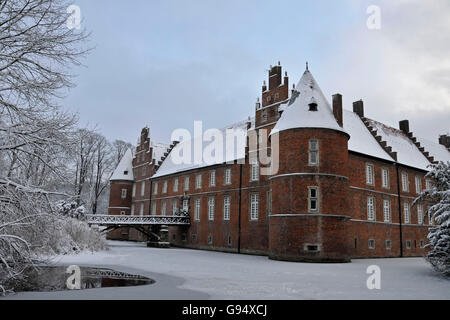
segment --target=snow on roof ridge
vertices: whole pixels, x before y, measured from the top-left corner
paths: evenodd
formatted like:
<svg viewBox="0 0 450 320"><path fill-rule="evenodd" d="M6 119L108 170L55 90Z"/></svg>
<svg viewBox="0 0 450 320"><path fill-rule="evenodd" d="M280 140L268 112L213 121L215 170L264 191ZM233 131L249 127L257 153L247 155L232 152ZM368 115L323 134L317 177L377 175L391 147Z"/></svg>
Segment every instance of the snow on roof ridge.
<svg viewBox="0 0 450 320"><path fill-rule="evenodd" d="M340 127L335 118L330 105L310 71L306 70L302 76L295 89L288 104L285 108L279 119L270 134L272 134L289 129L300 128L325 128L347 133L342 127ZM308 107L312 100L317 104L317 111L310 111Z"/></svg>
<svg viewBox="0 0 450 320"><path fill-rule="evenodd" d="M133 154L132 156L132 151L129 147L127 150L114 171L110 179L110 181L119 180L134 181L133 169L132 164Z"/></svg>

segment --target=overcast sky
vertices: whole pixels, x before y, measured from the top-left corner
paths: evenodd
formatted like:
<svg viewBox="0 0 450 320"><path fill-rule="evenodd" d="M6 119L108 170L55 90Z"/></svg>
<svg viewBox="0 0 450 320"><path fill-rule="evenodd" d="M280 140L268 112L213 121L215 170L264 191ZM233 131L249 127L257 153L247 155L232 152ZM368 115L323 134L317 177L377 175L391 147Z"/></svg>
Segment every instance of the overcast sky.
<svg viewBox="0 0 450 320"><path fill-rule="evenodd" d="M120 139L135 143L142 127L148 124L153 141L169 142L172 131L178 127L193 131L193 120L204 120L204 128L220 128L254 115L254 104L261 91L262 82L267 79L267 69L279 61L288 73L291 83L297 83L308 60L311 71L329 100L334 92L343 94L344 108L351 110L353 101L364 99L366 116L396 127L399 120L410 119L410 129L418 136L437 141L438 134L450 132L450 1L446 0L323 1L205 0L135 0L131 1L87 0L75 0L82 13L82 26L92 32L91 45L96 47L84 61L85 67L75 70L77 87L71 90L63 103L69 109L79 113L81 125L97 126L99 131L112 140ZM371 4L381 8L381 29L369 30L366 24L369 15L366 11Z"/></svg>

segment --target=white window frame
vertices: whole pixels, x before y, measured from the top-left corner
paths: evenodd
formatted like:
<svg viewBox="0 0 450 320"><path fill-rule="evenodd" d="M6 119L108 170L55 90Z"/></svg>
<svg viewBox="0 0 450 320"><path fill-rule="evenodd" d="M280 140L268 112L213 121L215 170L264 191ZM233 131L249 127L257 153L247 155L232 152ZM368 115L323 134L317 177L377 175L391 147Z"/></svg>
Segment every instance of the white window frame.
<svg viewBox="0 0 450 320"><path fill-rule="evenodd" d="M167 203L165 199L162 203L161 210L161 214L162 216L166 216L167 210Z"/></svg>
<svg viewBox="0 0 450 320"><path fill-rule="evenodd" d="M173 192L178 192L178 185L179 183L178 178L176 178L174 179Z"/></svg>
<svg viewBox="0 0 450 320"><path fill-rule="evenodd" d="M216 184L216 172L217 171L213 170L211 171L210 172L210 187L214 187Z"/></svg>
<svg viewBox="0 0 450 320"><path fill-rule="evenodd" d="M172 215L175 216L178 210L178 201L176 200L172 200Z"/></svg>
<svg viewBox="0 0 450 320"><path fill-rule="evenodd" d="M212 196L208 198L208 220L210 221L214 221L215 207L215 200L213 196Z"/></svg>
<svg viewBox="0 0 450 320"><path fill-rule="evenodd" d="M368 196L367 199L367 217L368 221L376 221L376 216L375 201L375 197L371 196Z"/></svg>
<svg viewBox="0 0 450 320"><path fill-rule="evenodd" d="M124 199L126 198L127 193L127 189L121 189L121 198Z"/></svg>
<svg viewBox="0 0 450 320"><path fill-rule="evenodd" d="M391 250L392 246L392 241L388 239L388 240L385 241L386 246L386 250ZM388 244L389 242L389 246Z"/></svg>
<svg viewBox="0 0 450 320"><path fill-rule="evenodd" d="M386 199L383 199L383 206L384 222L391 222L391 209L390 200Z"/></svg>
<svg viewBox="0 0 450 320"><path fill-rule="evenodd" d="M145 181L142 181L141 184L141 196L142 198L145 194Z"/></svg>
<svg viewBox="0 0 450 320"><path fill-rule="evenodd" d="M318 139L310 139L308 143L308 164L311 166L318 166L320 162L319 153L320 152L319 141ZM315 160L313 160L313 154L315 154Z"/></svg>
<svg viewBox="0 0 450 320"><path fill-rule="evenodd" d="M186 176L184 179L184 191L188 191L189 189L189 176Z"/></svg>
<svg viewBox="0 0 450 320"><path fill-rule="evenodd" d="M134 215L135 207L134 203L133 205L132 203L131 210L131 215Z"/></svg>
<svg viewBox="0 0 450 320"><path fill-rule="evenodd" d="M163 188L162 193L167 193L167 189L168 183L166 179L163 183Z"/></svg>
<svg viewBox="0 0 450 320"><path fill-rule="evenodd" d="M225 171L225 185L230 185L231 183L231 168L226 168Z"/></svg>
<svg viewBox="0 0 450 320"><path fill-rule="evenodd" d="M201 198L196 198L195 201L194 218L194 220L199 221L200 221L201 204Z"/></svg>
<svg viewBox="0 0 450 320"><path fill-rule="evenodd" d="M308 189L308 212L313 213L318 212L319 210L319 188L316 186L309 186ZM316 208L314 209L312 208L312 204L315 200L316 206ZM313 189L315 192L315 197L313 197L312 193Z"/></svg>
<svg viewBox="0 0 450 320"><path fill-rule="evenodd" d="M258 161L257 159L253 159L251 165L251 181L258 181L259 179L259 166Z"/></svg>
<svg viewBox="0 0 450 320"><path fill-rule="evenodd" d="M144 215L144 203L141 203L140 208L139 215L142 216Z"/></svg>
<svg viewBox="0 0 450 320"><path fill-rule="evenodd" d="M262 122L268 121L267 120L267 109L263 109L262 112Z"/></svg>
<svg viewBox="0 0 450 320"><path fill-rule="evenodd" d="M373 186L375 185L374 172L374 165L370 163L366 163L366 184L369 185Z"/></svg>
<svg viewBox="0 0 450 320"><path fill-rule="evenodd" d="M229 195L225 195L223 199L224 199L223 214L223 219L227 221L230 220L231 208L231 198Z"/></svg>
<svg viewBox="0 0 450 320"><path fill-rule="evenodd" d="M132 192L132 197L134 198L136 195L136 183L133 183Z"/></svg>
<svg viewBox="0 0 450 320"><path fill-rule="evenodd" d="M411 240L405 240L405 248L409 250L412 248L412 244Z"/></svg>
<svg viewBox="0 0 450 320"><path fill-rule="evenodd" d="M420 176L416 175L415 178L415 184L416 194L420 194L422 190L422 180Z"/></svg>
<svg viewBox="0 0 450 320"><path fill-rule="evenodd" d="M389 189L390 185L389 178L389 169L385 168L382 168L382 175L381 173L382 179L382 187L388 189Z"/></svg>
<svg viewBox="0 0 450 320"><path fill-rule="evenodd" d="M408 192L409 190L409 180L408 173L406 172L402 172L401 174L402 190L404 192Z"/></svg>
<svg viewBox="0 0 450 320"><path fill-rule="evenodd" d="M183 199L182 204L182 210L188 212L189 210L189 200L187 199Z"/></svg>
<svg viewBox="0 0 450 320"><path fill-rule="evenodd" d="M155 200L152 204L152 215L156 215L157 211L157 204Z"/></svg>
<svg viewBox="0 0 450 320"><path fill-rule="evenodd" d="M196 177L196 189L201 189L202 185L202 176L201 174L197 174Z"/></svg>
<svg viewBox="0 0 450 320"><path fill-rule="evenodd" d="M426 189L429 190L432 188L432 181L430 179L426 179L425 181L426 185Z"/></svg>
<svg viewBox="0 0 450 320"><path fill-rule="evenodd" d="M375 239L369 239L368 242L368 248L371 249L375 249L376 244ZM370 244L373 243L373 245Z"/></svg>
<svg viewBox="0 0 450 320"><path fill-rule="evenodd" d="M251 193L250 196L250 220L254 221L258 220L259 216L259 194L257 193Z"/></svg>
<svg viewBox="0 0 450 320"><path fill-rule="evenodd" d="M158 182L155 182L154 184L154 188L153 193L155 196L158 192Z"/></svg>
<svg viewBox="0 0 450 320"><path fill-rule="evenodd" d="M418 224L421 225L425 224L424 223L423 206L422 204L418 204L417 207Z"/></svg>
<svg viewBox="0 0 450 320"><path fill-rule="evenodd" d="M411 220L410 213L410 206L408 201L406 199L403 204L404 222L406 224L410 224Z"/></svg>
<svg viewBox="0 0 450 320"><path fill-rule="evenodd" d="M125 215L125 211L120 211L120 215Z"/></svg>

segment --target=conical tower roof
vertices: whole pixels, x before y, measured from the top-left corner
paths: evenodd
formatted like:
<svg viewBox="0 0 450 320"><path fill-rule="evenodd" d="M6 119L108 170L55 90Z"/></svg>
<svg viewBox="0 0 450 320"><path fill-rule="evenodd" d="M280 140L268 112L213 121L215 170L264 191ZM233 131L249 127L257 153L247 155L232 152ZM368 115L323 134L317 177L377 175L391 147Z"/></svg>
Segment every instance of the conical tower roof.
<svg viewBox="0 0 450 320"><path fill-rule="evenodd" d="M128 149L124 155L119 163L109 181L118 180L134 181L133 169L132 162L133 157L131 149Z"/></svg>
<svg viewBox="0 0 450 320"><path fill-rule="evenodd" d="M335 118L329 103L325 97L310 71L307 68L295 89L288 104L277 123L271 132L271 134L294 128L324 128L339 131L346 133L344 129L340 127Z"/></svg>

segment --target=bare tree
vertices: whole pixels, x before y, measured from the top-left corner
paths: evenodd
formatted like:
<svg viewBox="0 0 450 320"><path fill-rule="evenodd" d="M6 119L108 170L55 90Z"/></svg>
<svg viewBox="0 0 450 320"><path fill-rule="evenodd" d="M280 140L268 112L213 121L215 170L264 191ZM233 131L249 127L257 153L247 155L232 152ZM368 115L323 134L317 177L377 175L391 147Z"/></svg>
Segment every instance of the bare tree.
<svg viewBox="0 0 450 320"><path fill-rule="evenodd" d="M61 110L57 103L58 99L62 97L65 89L73 85L70 69L75 65L79 65L81 57L88 52L83 48L87 37L86 32L67 28L66 23L68 16L66 10L69 3L63 0L0 0L0 158L4 165L0 169L0 292L5 289L6 279L17 279L36 257L32 253L44 243L39 241L45 231L52 208L52 197L63 195L50 189L55 185L55 181L65 181L67 172L63 157L72 142L70 135L77 120L74 116Z"/></svg>
<svg viewBox="0 0 450 320"><path fill-rule="evenodd" d="M114 159L114 166L117 166L122 158L125 154L128 149L132 149L133 151L133 145L130 143L120 140L116 140L111 144L113 145Z"/></svg>

